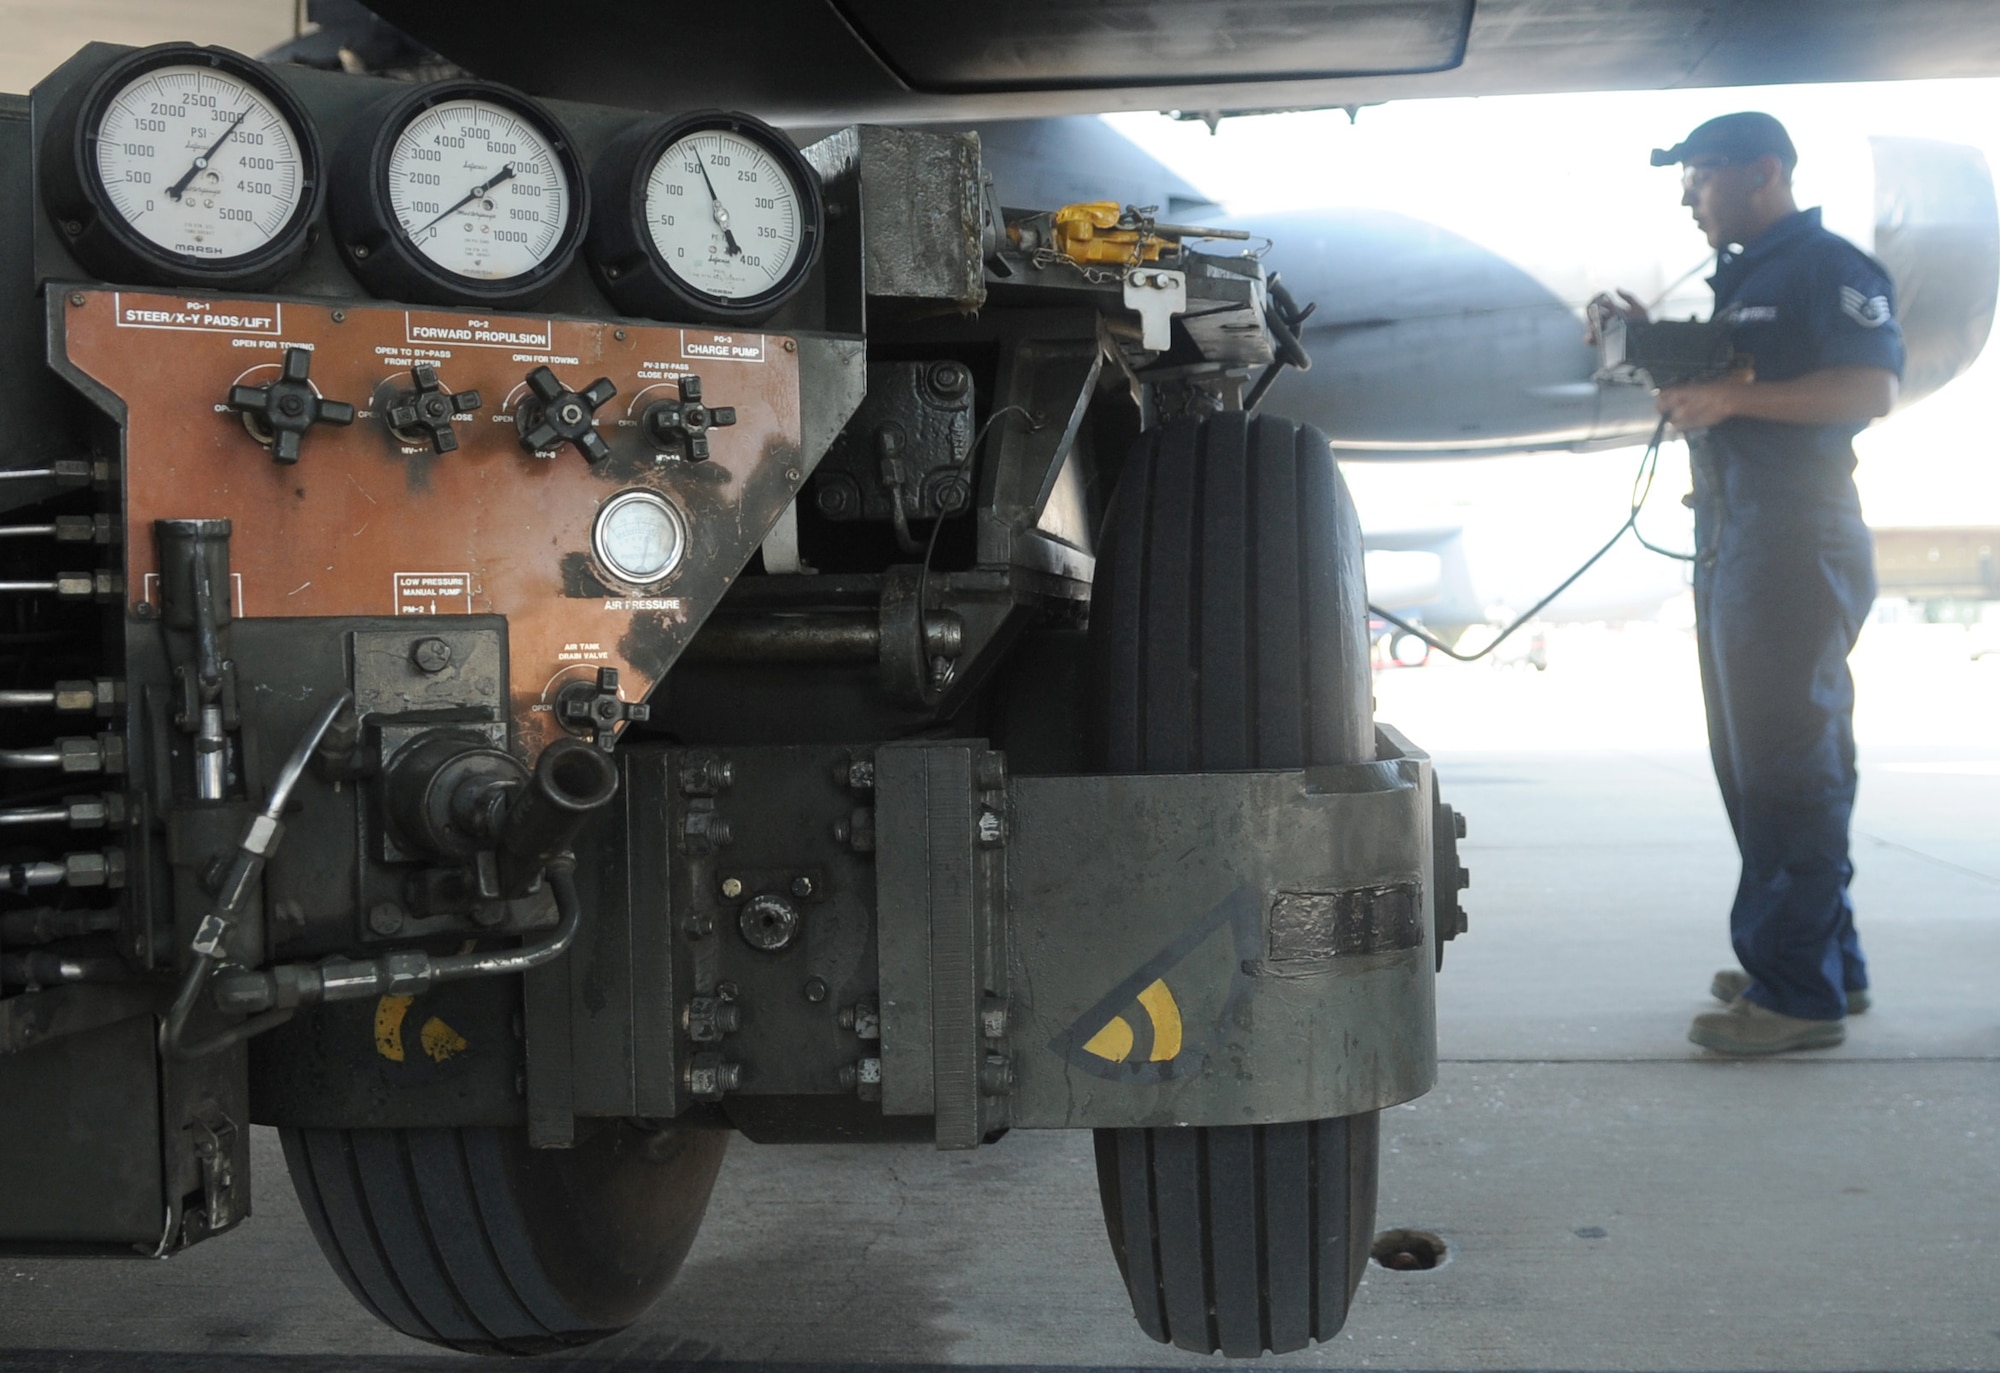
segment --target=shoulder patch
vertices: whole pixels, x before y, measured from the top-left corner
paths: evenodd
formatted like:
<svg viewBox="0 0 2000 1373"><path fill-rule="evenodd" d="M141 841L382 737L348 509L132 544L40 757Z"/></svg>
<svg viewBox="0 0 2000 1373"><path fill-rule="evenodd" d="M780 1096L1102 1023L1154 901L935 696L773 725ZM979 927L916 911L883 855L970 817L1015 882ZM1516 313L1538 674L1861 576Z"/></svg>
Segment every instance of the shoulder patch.
<svg viewBox="0 0 2000 1373"><path fill-rule="evenodd" d="M1890 321L1891 313L1888 297L1882 295L1864 296L1860 290L1843 284L1839 289L1840 305L1843 312L1862 327L1872 329L1877 328Z"/></svg>

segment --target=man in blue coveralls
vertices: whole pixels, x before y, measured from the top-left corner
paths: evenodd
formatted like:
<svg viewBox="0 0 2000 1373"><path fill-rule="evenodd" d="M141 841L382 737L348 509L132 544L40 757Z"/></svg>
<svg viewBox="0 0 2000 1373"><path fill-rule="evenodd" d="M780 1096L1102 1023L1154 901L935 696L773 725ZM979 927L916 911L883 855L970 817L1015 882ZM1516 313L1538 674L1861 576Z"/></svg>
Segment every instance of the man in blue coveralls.
<svg viewBox="0 0 2000 1373"><path fill-rule="evenodd" d="M1660 390L1657 410L1688 439L1694 476L1697 642L1713 763L1743 863L1731 914L1731 939L1742 969L1718 972L1710 990L1727 1008L1696 1016L1688 1038L1722 1054L1759 1054L1835 1046L1844 1040L1844 1016L1868 1008L1868 978L1850 906L1848 828L1856 788L1852 681L1846 662L1875 593L1871 544L1853 481L1853 437L1895 402L1905 354L1890 280L1877 261L1821 226L1819 209L1798 210L1791 187L1796 151L1781 123L1765 113L1739 113L1708 120L1673 148L1652 152L1654 166L1681 165L1684 203L1717 253L1714 317L1729 319L1735 349L1753 371ZM1609 313L1644 319L1641 302L1622 292L1593 302L1593 320Z"/></svg>

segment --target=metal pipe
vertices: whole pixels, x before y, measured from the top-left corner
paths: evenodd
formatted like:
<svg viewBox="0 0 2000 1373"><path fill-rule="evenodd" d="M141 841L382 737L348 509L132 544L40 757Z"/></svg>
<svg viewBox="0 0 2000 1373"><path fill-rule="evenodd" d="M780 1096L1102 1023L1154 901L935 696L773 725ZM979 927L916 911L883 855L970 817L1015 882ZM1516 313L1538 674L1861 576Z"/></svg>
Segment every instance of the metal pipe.
<svg viewBox="0 0 2000 1373"><path fill-rule="evenodd" d="M581 925L581 909L573 878L575 858L567 853L549 862L545 872L561 920L549 940L515 950L476 952L438 957L419 950L391 952L370 960L336 960L315 964L288 964L261 971L224 972L213 979L215 1005L227 1013L289 1014L297 1008L329 1002L371 998L386 995L415 995L444 982L523 973L555 961L570 948Z"/></svg>
<svg viewBox="0 0 2000 1373"><path fill-rule="evenodd" d="M0 811L0 826L66 823L69 819L69 808L65 805L5 809Z"/></svg>
<svg viewBox="0 0 2000 1373"><path fill-rule="evenodd" d="M29 708L50 707L54 705L56 700L56 692L52 689L18 689L16 690L0 690L0 708Z"/></svg>
<svg viewBox="0 0 2000 1373"><path fill-rule="evenodd" d="M0 954L0 982L15 985L40 985L114 982L127 980L131 975L123 961L114 956L99 955L87 956L65 955L34 951L30 952Z"/></svg>
<svg viewBox="0 0 2000 1373"><path fill-rule="evenodd" d="M50 523L46 524L0 526L0 538L17 537L53 537L58 531L58 525Z"/></svg>
<svg viewBox="0 0 2000 1373"><path fill-rule="evenodd" d="M63 939L115 932L121 925L121 913L115 909L63 909L41 907L0 913L0 945L31 945L48 943Z"/></svg>
<svg viewBox="0 0 2000 1373"><path fill-rule="evenodd" d="M499 842L503 891L514 897L528 894L547 865L566 852L585 819L615 796L618 784L617 768L606 753L579 740L565 739L549 745L538 759L528 786L521 789L505 819Z"/></svg>
<svg viewBox="0 0 2000 1373"><path fill-rule="evenodd" d="M683 658L694 661L779 664L873 664L879 660L881 643L879 614L837 611L810 614L718 615L711 618L689 644ZM957 613L935 611L925 617L926 656L956 657L962 651L964 626Z"/></svg>

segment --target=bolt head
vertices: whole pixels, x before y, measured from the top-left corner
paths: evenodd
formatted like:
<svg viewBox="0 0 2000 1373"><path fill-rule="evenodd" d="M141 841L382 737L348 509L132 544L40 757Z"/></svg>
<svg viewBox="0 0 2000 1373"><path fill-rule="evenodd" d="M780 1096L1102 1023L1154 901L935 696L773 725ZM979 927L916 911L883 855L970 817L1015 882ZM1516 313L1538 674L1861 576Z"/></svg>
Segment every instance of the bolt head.
<svg viewBox="0 0 2000 1373"><path fill-rule="evenodd" d="M814 976L807 980L803 988L803 993L807 1001L816 1004L824 1002L829 994L828 984L820 977Z"/></svg>
<svg viewBox="0 0 2000 1373"><path fill-rule="evenodd" d="M437 674L450 666L453 656L451 645L445 640L435 637L427 637L417 641L411 648L411 662L426 674Z"/></svg>
<svg viewBox="0 0 2000 1373"><path fill-rule="evenodd" d="M391 935L401 931L406 917L400 907L390 903L382 903L371 908L368 917L369 928L376 934Z"/></svg>
<svg viewBox="0 0 2000 1373"><path fill-rule="evenodd" d="M811 896L815 889L814 884L810 878L802 875L793 879L790 885L790 890L793 896L800 899L804 899Z"/></svg>
<svg viewBox="0 0 2000 1373"><path fill-rule="evenodd" d="M741 896L744 889L744 885L741 880L734 877L730 877L723 880L720 887L723 897L733 900Z"/></svg>

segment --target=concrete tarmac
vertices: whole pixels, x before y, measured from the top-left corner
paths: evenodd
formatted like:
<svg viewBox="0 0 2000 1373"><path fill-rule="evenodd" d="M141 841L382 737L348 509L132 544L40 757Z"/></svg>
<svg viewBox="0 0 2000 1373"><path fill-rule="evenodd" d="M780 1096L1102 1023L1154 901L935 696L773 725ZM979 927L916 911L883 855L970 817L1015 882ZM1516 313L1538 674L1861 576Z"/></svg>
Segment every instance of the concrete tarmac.
<svg viewBox="0 0 2000 1373"><path fill-rule="evenodd" d="M1442 1063L1436 1090L1384 1115L1379 1225L1431 1229L1450 1246L1443 1267L1413 1274L1371 1268L1341 1336L1276 1366L1446 1370L2000 1370L2000 797L2000 743L1967 714L1886 711L1903 673L1935 704L2000 700L2000 663L1972 664L1930 630L1878 635L1856 669L1878 700L1855 831L1856 898L1878 999L1839 1049L1751 1063L1718 1060L1684 1041L1713 971L1729 962L1723 921L1736 866L1704 755L1689 747L1683 635L1556 638L1550 672L1434 667L1378 680L1383 717L1437 739L1447 796L1469 813L1472 931L1450 948L1439 992ZM675 1288L632 1332L558 1364L595 1368L928 1366L1172 1368L1221 1364L1152 1344L1133 1325L1103 1236L1088 1138L1022 1132L969 1155L927 1149L733 1146L700 1240ZM360 1311L322 1263L290 1193L274 1138L258 1132L255 1217L237 1234L166 1263L0 1262L0 1369L427 1369L458 1360L393 1334ZM1496 708L1517 748L1463 747L1501 732L1473 717Z"/></svg>

